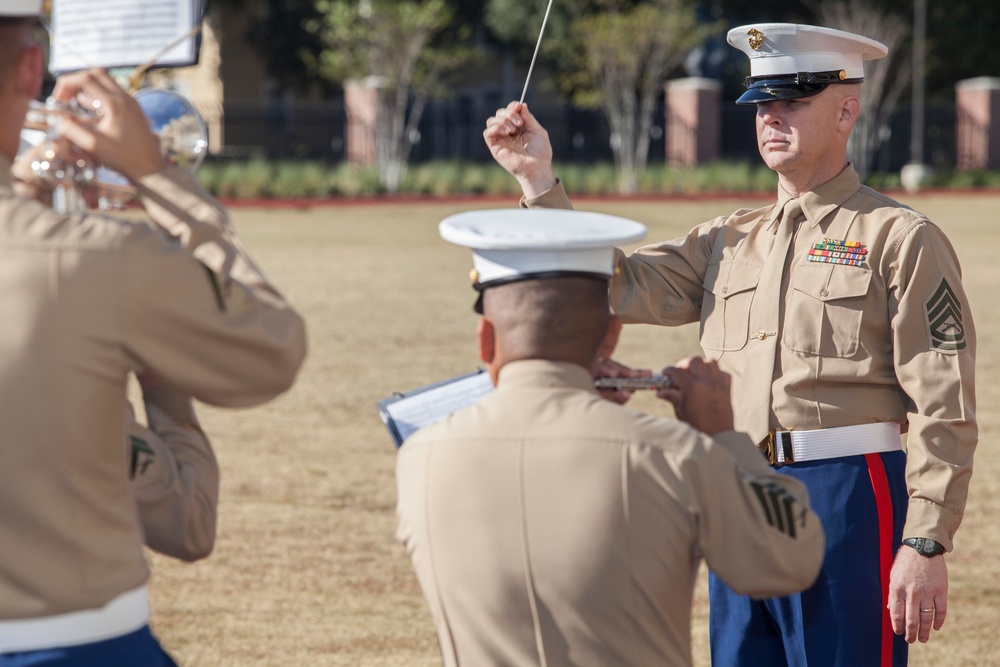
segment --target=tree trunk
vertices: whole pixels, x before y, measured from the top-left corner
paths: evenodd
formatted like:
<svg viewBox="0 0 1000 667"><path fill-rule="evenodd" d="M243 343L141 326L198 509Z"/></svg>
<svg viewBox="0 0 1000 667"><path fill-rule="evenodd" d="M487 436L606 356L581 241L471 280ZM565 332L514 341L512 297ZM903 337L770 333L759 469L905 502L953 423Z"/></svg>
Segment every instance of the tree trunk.
<svg viewBox="0 0 1000 667"><path fill-rule="evenodd" d="M611 146L614 157L618 181L619 192L623 194L634 194L638 188L638 177L642 170L638 162L636 113L636 100L634 94L622 93L616 96L605 95L606 104L605 109L612 132Z"/></svg>

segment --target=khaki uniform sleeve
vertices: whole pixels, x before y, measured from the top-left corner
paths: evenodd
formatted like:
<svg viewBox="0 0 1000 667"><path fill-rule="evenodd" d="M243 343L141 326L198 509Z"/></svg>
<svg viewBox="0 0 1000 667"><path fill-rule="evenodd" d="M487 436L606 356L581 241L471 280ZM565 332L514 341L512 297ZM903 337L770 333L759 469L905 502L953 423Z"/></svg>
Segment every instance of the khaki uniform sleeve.
<svg viewBox="0 0 1000 667"><path fill-rule="evenodd" d="M976 337L968 300L963 288L960 266L952 246L939 228L925 220L913 225L896 243L895 272L890 274L888 290L892 329L894 362L900 386L909 398L906 477L910 497L903 537L927 537L939 542L950 552L965 508L978 432L975 414L975 371Z"/></svg>
<svg viewBox="0 0 1000 667"><path fill-rule="evenodd" d="M695 228L686 238L641 248L629 257L620 250L616 252L616 271L611 286L611 302L613 310L627 323L644 323L670 325L686 324L700 320L705 276L719 228L725 217ZM574 209L560 180L552 189L534 198L521 197L520 204L522 208Z"/></svg>
<svg viewBox="0 0 1000 667"><path fill-rule="evenodd" d="M257 267L232 228L223 208L203 191L192 175L184 169L168 168L140 182L141 201L158 228L135 226L124 250L120 287L124 302L120 315L124 339L137 368L149 370L168 384L207 403L231 407L255 405L271 399L290 387L305 356L306 343L304 322Z"/></svg>
<svg viewBox="0 0 1000 667"><path fill-rule="evenodd" d="M562 182L558 179L556 185L551 189L534 198L529 198L522 196L519 204L521 208L547 208L573 210L574 207L569 199Z"/></svg>
<svg viewBox="0 0 1000 667"><path fill-rule="evenodd" d="M186 561L194 561L208 556L214 547L219 490L219 467L210 443L198 424L190 398L168 387L162 385L142 391L149 424L148 428L137 422L129 407L127 427L130 455L129 468L131 484L147 546L163 554Z"/></svg>
<svg viewBox="0 0 1000 667"><path fill-rule="evenodd" d="M640 248L628 257L619 249L616 254L616 271L611 283L610 299L613 310L627 323L642 323L672 326L700 321L705 280L721 225L726 218L719 218L695 227L686 237Z"/></svg>
<svg viewBox="0 0 1000 667"><path fill-rule="evenodd" d="M713 440L699 435L704 447L681 463L684 479L690 488L692 509L697 520L698 546L708 567L736 592L758 598L789 594L809 587L817 577L823 560L825 538L820 520L811 509L807 489L801 482L771 470L746 434L728 431Z"/></svg>

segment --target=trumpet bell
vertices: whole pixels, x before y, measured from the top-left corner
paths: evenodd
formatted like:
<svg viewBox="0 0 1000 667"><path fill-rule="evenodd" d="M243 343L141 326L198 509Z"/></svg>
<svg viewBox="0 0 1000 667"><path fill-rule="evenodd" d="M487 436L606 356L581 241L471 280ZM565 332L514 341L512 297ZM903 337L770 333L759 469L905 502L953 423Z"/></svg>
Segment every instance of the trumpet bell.
<svg viewBox="0 0 1000 667"><path fill-rule="evenodd" d="M206 126L201 116L187 99L175 92L166 89L148 88L136 92L134 96L147 119L151 129L159 138L162 152L168 164L180 166L195 172L204 160L208 147ZM95 180L101 192L100 207L107 209L121 208L134 196L135 188L125 176L105 167L98 167L95 174Z"/></svg>
<svg viewBox="0 0 1000 667"><path fill-rule="evenodd" d="M166 89L151 88L138 91L134 96L147 119L151 129L158 136L166 163L195 171L204 160L208 147L208 132L204 120L190 102L178 93ZM41 160L31 166L36 175L59 186L97 188L101 207L107 209L121 208L134 196L136 188L126 177L115 171L99 165L70 164L56 158L51 161ZM21 135L20 153L51 138L53 131L53 116L69 113L83 120L98 119L93 112L52 102L44 103L34 102L31 107Z"/></svg>
<svg viewBox="0 0 1000 667"><path fill-rule="evenodd" d="M169 90L154 88L139 90L134 96L146 116L153 132L158 135L166 158L170 163L195 171L204 160L208 148L206 123L187 98Z"/></svg>

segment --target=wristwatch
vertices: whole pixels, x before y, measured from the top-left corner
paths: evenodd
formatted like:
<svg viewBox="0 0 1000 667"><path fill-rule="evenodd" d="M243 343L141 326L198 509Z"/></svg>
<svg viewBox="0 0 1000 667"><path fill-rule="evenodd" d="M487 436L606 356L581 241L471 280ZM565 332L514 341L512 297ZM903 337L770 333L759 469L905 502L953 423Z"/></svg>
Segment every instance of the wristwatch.
<svg viewBox="0 0 1000 667"><path fill-rule="evenodd" d="M940 544L932 539L920 537L921 538L907 538L902 541L903 544L916 550L921 555L928 558L945 553L945 548Z"/></svg>

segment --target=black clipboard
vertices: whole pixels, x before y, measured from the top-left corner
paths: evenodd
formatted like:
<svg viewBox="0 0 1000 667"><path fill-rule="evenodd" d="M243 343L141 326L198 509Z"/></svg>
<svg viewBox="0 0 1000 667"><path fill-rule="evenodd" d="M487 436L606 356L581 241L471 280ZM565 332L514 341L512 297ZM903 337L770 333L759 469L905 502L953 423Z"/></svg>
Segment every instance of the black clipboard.
<svg viewBox="0 0 1000 667"><path fill-rule="evenodd" d="M423 427L441 420L456 411L473 404L494 389L489 375L482 368L474 372L447 379L406 392L394 394L378 401L377 406L379 414L397 449L413 433Z"/></svg>

